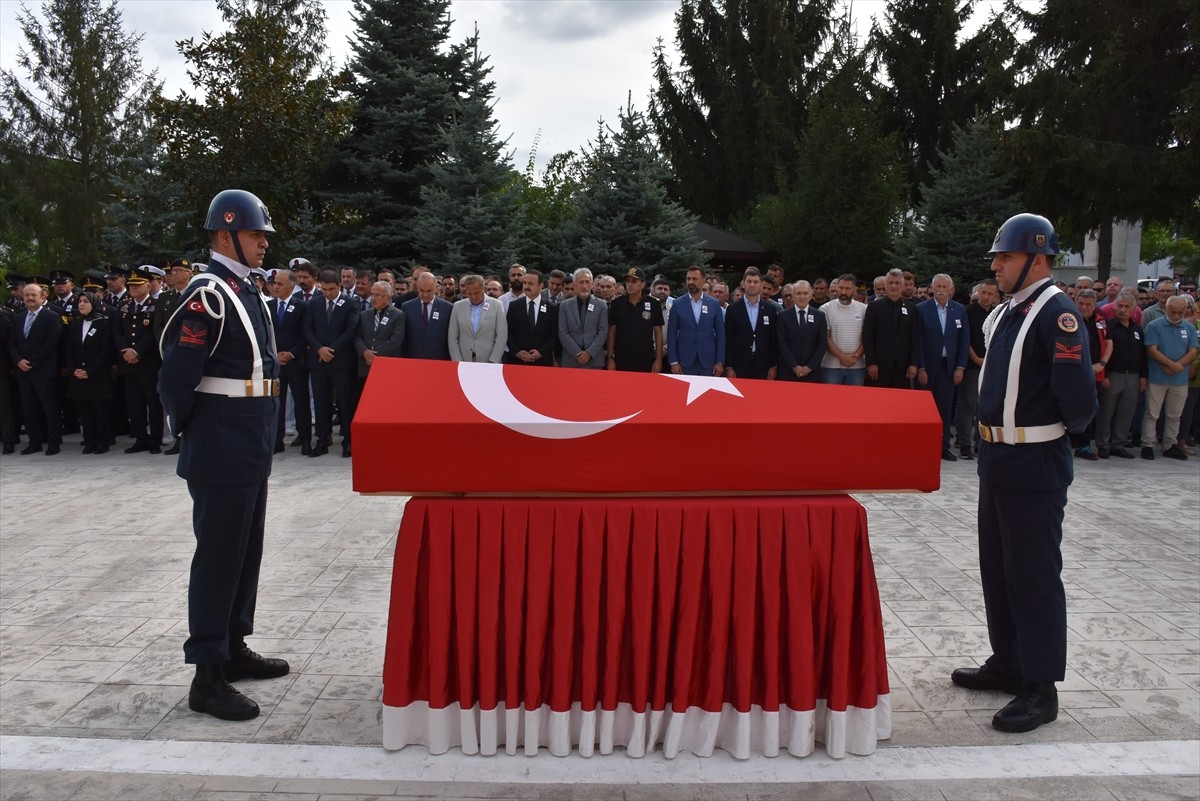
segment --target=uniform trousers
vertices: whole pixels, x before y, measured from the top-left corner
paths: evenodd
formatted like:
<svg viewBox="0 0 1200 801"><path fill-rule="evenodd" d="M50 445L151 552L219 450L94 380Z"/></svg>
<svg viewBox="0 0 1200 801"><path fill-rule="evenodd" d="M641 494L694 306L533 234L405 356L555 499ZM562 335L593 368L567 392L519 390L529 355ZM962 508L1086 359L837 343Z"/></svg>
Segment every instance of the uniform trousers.
<svg viewBox="0 0 1200 801"><path fill-rule="evenodd" d="M978 523L981 578L992 656L986 661L990 667L1028 682L1051 682L1064 680L1066 660L1066 599L1061 577L1061 539L1067 488L1030 489L1001 486L981 478L978 505ZM980 448L1028 447L982 443Z"/></svg>
<svg viewBox="0 0 1200 801"><path fill-rule="evenodd" d="M1146 391L1145 408L1141 439L1142 447L1153 446L1156 438L1156 431L1160 414L1164 417L1162 442L1164 449L1174 445L1178 440L1180 420L1187 396L1187 384L1173 385L1150 383Z"/></svg>
<svg viewBox="0 0 1200 801"><path fill-rule="evenodd" d="M125 387L126 409L129 422L129 433L138 442L159 445L163 438L163 408L156 388L157 375L152 373L125 374Z"/></svg>
<svg viewBox="0 0 1200 801"><path fill-rule="evenodd" d="M977 411L980 373L979 368L973 364L964 371L963 381L958 385L958 405L956 435L956 443L960 449L974 447L978 442Z"/></svg>
<svg viewBox="0 0 1200 801"><path fill-rule="evenodd" d="M188 489L193 501L193 525L197 548L192 561L188 594L189 636L184 645L186 663L205 665L221 663L229 659L231 642L236 644L252 633L258 583L263 547L268 480L264 477L260 483L214 487L188 481Z"/></svg>
<svg viewBox="0 0 1200 801"><path fill-rule="evenodd" d="M1099 448L1122 448L1130 442L1129 434L1139 393L1139 374L1135 372L1127 373L1111 373L1107 375L1110 385L1107 391L1100 394L1096 431L1096 443Z"/></svg>
<svg viewBox="0 0 1200 801"><path fill-rule="evenodd" d="M291 362L280 367L280 408L279 421L277 426L276 445L282 444L286 426L286 405L289 400L294 401L296 411L295 416L295 427L301 442L312 442L312 417L309 411L310 399L309 387L310 371L298 363Z"/></svg>
<svg viewBox="0 0 1200 801"><path fill-rule="evenodd" d="M61 444L62 436L62 422L58 405L57 382L55 378L35 378L21 375L17 380L20 394L21 408L30 445Z"/></svg>

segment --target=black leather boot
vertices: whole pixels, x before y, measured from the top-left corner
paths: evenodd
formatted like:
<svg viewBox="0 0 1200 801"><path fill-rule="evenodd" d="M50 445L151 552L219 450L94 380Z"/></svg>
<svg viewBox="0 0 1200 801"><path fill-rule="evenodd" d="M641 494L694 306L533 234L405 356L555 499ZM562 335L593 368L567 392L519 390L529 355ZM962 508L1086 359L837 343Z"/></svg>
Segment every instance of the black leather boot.
<svg viewBox="0 0 1200 801"><path fill-rule="evenodd" d="M223 720L249 720L259 715L259 708L256 702L241 693L230 685L220 665L197 665L196 672L189 693L189 707L194 711L211 715Z"/></svg>
<svg viewBox="0 0 1200 801"><path fill-rule="evenodd" d="M1005 707L993 716L993 727L1000 731L1017 733L1031 731L1046 723L1056 720L1058 712L1058 700L1056 687L1053 682L1027 682L1020 693Z"/></svg>
<svg viewBox="0 0 1200 801"><path fill-rule="evenodd" d="M227 681L236 681L242 679L265 679L282 677L288 674L291 666L283 659L263 657L250 649L244 642L234 642L230 646L231 659L223 665L223 671Z"/></svg>

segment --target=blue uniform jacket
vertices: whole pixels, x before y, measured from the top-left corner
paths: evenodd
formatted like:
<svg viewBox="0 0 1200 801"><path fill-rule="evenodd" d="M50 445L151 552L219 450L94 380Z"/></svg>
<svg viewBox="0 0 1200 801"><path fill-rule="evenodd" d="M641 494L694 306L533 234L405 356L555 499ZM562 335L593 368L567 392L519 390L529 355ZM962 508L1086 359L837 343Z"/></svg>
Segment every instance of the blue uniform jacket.
<svg viewBox="0 0 1200 801"><path fill-rule="evenodd" d="M232 397L194 391L204 375L243 380L251 378L253 358L249 336L236 309L228 308L228 296L221 294L226 303L223 331L217 343L220 321L208 313L196 294L207 279L197 276L181 294L181 309L166 328L162 368L159 374L159 391L174 431L183 434L176 474L190 482L208 486L230 486L263 481L270 475L278 405L277 397ZM279 366L270 331L272 324L263 300L252 281L240 279L214 259L207 273L234 289L237 299L246 310L263 360L264 378L279 378Z"/></svg>

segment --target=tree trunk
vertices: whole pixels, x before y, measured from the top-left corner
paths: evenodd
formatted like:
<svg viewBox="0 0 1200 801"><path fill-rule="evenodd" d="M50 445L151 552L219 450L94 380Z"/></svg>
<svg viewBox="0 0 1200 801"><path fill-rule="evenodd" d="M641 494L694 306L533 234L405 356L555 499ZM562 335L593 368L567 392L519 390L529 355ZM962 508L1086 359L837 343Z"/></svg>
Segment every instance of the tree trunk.
<svg viewBox="0 0 1200 801"><path fill-rule="evenodd" d="M1111 272L1113 239L1113 220L1110 218L1103 221L1099 227L1097 241L1098 246L1097 267L1097 281L1102 284L1106 282Z"/></svg>

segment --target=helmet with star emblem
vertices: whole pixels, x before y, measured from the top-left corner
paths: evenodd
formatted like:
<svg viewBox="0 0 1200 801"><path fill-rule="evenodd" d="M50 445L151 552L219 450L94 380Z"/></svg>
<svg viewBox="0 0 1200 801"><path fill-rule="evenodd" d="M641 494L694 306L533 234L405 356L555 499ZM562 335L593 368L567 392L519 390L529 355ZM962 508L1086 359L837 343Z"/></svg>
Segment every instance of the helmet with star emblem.
<svg viewBox="0 0 1200 801"><path fill-rule="evenodd" d="M1032 213L1022 213L1012 217L1003 223L997 233L989 253L999 253L1008 252L1034 254L1057 255L1059 252L1057 235L1052 224L1047 218Z"/></svg>
<svg viewBox="0 0 1200 801"><path fill-rule="evenodd" d="M275 233L267 207L257 196L247 191L238 189L230 189L219 192L211 201L204 226L207 231L262 231Z"/></svg>

